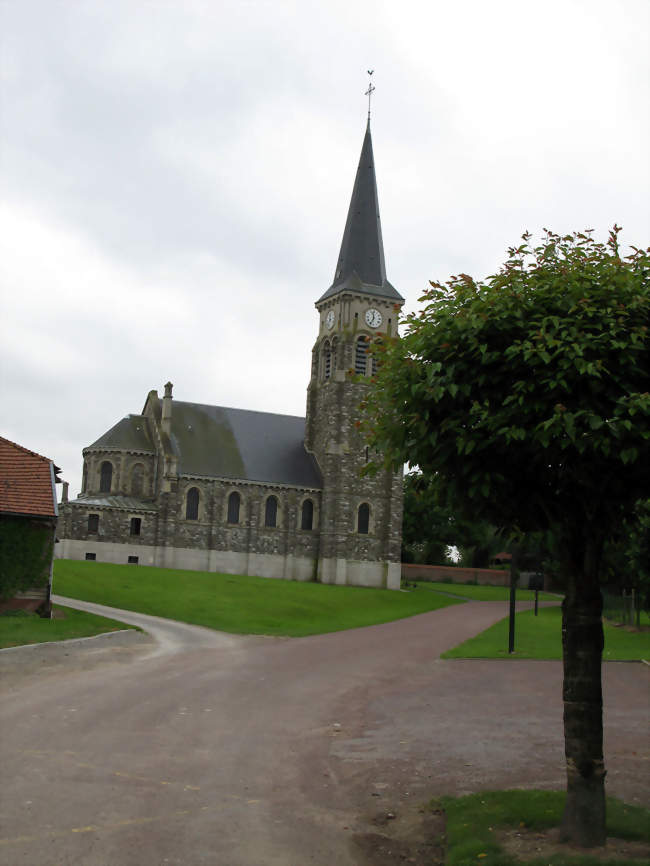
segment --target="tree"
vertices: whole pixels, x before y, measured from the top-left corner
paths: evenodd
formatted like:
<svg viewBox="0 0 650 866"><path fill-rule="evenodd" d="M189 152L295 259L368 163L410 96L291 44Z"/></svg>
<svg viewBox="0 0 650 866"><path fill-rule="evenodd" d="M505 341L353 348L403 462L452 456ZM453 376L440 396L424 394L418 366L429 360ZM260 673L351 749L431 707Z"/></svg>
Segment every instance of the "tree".
<svg viewBox="0 0 650 866"><path fill-rule="evenodd" d="M460 555L460 564L469 568L489 568L491 557L509 543L500 530L488 522L471 516L465 518L462 514L462 506L449 500L442 480L437 475L429 476L413 470L404 476L404 491L402 537L402 561L436 565L450 565L449 548L456 547Z"/></svg>
<svg viewBox="0 0 650 866"><path fill-rule="evenodd" d="M556 541L555 555L567 579L563 606L564 721L568 795L561 831L566 840L585 846L605 844L605 816L601 673L603 639L599 571L603 545L619 532L625 517L650 488L650 396L649 371L650 251L633 248L627 257L621 256L616 225L605 245L594 240L589 232L560 236L548 231L540 244L533 248L527 232L497 274L480 283L463 273L444 284L431 283L421 312L408 317L406 336L380 346L377 381L366 402L362 427L370 443L394 466L408 459L426 474L437 473L455 499L474 514L512 531L548 531Z"/></svg>
<svg viewBox="0 0 650 866"><path fill-rule="evenodd" d="M410 472L404 476L404 490L402 540L402 561L440 565L449 563L447 549L454 544L454 516L452 511L438 500L435 478L430 479L417 472Z"/></svg>
<svg viewBox="0 0 650 866"><path fill-rule="evenodd" d="M457 523L458 528L455 545L458 547L460 555L459 565L469 568L490 568L491 561L496 554L509 546L509 539L504 535L503 531L485 520L475 518L463 519L459 516Z"/></svg>

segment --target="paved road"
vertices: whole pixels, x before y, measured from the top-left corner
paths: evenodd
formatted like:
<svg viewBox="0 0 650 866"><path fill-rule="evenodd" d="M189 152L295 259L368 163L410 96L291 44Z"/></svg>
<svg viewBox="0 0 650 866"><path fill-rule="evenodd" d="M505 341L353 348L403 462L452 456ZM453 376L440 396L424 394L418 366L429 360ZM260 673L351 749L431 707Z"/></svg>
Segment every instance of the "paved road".
<svg viewBox="0 0 650 866"><path fill-rule="evenodd" d="M560 663L551 662L441 661L438 654L505 615L504 603L468 603L385 625L301 639L234 636L97 606L88 608L144 626L155 638L155 643L129 644L127 662L119 650L79 643L63 663L39 671L32 666L23 678L8 678L0 706L0 863L4 866L156 866L160 864L238 866L349 866L362 862L354 838L373 827L373 816L402 811L430 796L508 786L559 788L564 784ZM648 804L648 668L640 664L609 664L604 667L606 746L609 792Z"/></svg>

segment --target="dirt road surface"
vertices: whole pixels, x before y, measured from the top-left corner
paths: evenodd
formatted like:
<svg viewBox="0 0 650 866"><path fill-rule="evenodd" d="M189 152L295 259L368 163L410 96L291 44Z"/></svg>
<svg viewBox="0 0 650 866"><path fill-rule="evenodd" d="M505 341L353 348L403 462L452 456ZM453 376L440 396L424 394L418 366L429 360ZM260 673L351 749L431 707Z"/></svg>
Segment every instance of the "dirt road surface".
<svg viewBox="0 0 650 866"><path fill-rule="evenodd" d="M505 616L505 603L470 603L379 626L300 639L235 636L80 602L70 604L142 626L149 635L130 632L62 645L0 652L1 701L0 706L0 863L4 866L199 866L350 866L369 863L358 842L390 815L404 816L432 796L506 787L562 788L564 780L560 662L439 660L440 653ZM608 663L603 667L608 792L632 801L649 805L648 669L645 665Z"/></svg>

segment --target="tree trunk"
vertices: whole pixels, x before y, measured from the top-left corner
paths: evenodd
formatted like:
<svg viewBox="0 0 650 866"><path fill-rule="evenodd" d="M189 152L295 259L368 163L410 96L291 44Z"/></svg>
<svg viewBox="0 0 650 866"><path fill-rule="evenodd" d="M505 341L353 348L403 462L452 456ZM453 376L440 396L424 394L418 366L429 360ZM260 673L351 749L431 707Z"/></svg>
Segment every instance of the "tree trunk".
<svg viewBox="0 0 650 866"><path fill-rule="evenodd" d="M603 645L602 600L598 578L599 543L584 545L580 572L571 568L564 604L562 629L564 680L563 688L565 749L567 768L567 799L560 832L561 840L584 847L602 846L606 842L602 707L601 666Z"/></svg>

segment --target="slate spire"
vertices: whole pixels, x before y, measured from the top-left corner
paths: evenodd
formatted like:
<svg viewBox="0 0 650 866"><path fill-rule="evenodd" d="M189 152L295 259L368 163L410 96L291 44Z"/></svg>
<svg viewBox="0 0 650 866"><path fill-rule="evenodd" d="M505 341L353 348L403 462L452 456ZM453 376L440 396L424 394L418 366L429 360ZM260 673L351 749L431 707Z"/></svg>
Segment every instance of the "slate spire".
<svg viewBox="0 0 650 866"><path fill-rule="evenodd" d="M397 300L404 300L386 278L386 273L370 125L369 118L367 125L333 282L329 289L319 300L323 300L345 289L353 290Z"/></svg>

